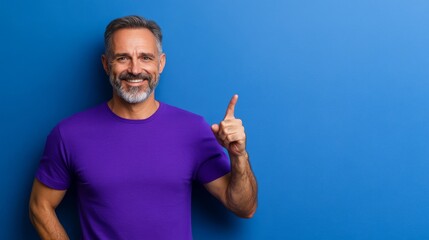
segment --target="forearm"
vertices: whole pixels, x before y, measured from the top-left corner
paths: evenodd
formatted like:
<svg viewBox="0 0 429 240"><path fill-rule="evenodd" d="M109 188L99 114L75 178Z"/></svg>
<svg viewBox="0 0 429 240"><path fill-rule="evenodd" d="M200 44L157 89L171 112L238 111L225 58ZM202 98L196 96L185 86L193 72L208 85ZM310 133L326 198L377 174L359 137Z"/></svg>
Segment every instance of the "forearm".
<svg viewBox="0 0 429 240"><path fill-rule="evenodd" d="M30 207L30 219L32 223L37 231L42 240L70 240L65 230L59 221L54 209L42 208Z"/></svg>
<svg viewBox="0 0 429 240"><path fill-rule="evenodd" d="M231 178L227 188L226 199L227 207L236 214L241 217L248 218L252 217L256 210L257 204L257 185L256 180L250 166L248 154L246 153L242 156L237 156L230 154L231 164Z"/></svg>

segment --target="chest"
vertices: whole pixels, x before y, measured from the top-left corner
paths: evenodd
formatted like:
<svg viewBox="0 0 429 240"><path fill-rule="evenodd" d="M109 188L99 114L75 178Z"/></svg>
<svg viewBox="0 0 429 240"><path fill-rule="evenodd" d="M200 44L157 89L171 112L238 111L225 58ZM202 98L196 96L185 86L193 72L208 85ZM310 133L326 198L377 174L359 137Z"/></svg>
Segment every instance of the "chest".
<svg viewBox="0 0 429 240"><path fill-rule="evenodd" d="M83 138L79 141L74 143L72 159L74 175L79 189L89 196L103 197L104 193L120 193L124 191L137 190L143 194L152 194L160 188L164 191L181 192L190 187L196 166L195 143L179 132L170 131L156 132L147 131L136 128L132 130L118 132L113 129L109 131L83 134Z"/></svg>

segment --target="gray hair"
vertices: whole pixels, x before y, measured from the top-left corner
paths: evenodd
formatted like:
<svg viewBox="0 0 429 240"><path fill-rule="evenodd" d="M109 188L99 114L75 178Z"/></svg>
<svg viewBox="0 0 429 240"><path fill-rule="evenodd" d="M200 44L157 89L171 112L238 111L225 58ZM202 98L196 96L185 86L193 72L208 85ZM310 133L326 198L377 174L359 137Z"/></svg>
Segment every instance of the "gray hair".
<svg viewBox="0 0 429 240"><path fill-rule="evenodd" d="M158 50L159 54L163 53L162 52L162 34L161 29L158 24L154 21L146 19L143 17L134 15L132 16L128 16L116 19L110 22L106 28L104 35L105 53L108 59L109 59L112 54L112 37L115 32L121 29L137 29L142 28L147 29L152 32L155 37Z"/></svg>

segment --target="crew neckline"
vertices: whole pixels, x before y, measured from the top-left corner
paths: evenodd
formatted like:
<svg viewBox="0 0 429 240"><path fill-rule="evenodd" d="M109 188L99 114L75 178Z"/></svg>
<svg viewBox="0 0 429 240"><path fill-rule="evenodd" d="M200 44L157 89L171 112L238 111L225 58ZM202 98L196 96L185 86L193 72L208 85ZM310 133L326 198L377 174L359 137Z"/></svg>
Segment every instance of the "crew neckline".
<svg viewBox="0 0 429 240"><path fill-rule="evenodd" d="M158 101L159 102L159 106L158 108L152 115L145 119L127 119L119 116L112 111L108 105L108 101L103 104L105 109L115 120L126 123L137 124L141 124L150 122L157 118L160 113L163 109L164 108L164 104L162 102Z"/></svg>

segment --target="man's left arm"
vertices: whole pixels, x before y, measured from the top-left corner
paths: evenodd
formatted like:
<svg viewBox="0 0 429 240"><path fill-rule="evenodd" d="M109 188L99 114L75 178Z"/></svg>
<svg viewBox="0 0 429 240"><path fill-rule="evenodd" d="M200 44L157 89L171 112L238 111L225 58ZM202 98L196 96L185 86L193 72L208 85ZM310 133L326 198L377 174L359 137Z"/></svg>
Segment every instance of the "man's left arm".
<svg viewBox="0 0 429 240"><path fill-rule="evenodd" d="M237 215L244 218L251 218L256 211L257 203L257 184L249 162L249 157L246 148L246 137L243 125L241 120L235 118L234 113L235 106L239 96L234 95L229 104L224 119L220 123L212 125L212 130L220 144L227 149L231 163L231 172L226 175L204 185L206 189L223 203L226 207Z"/></svg>

